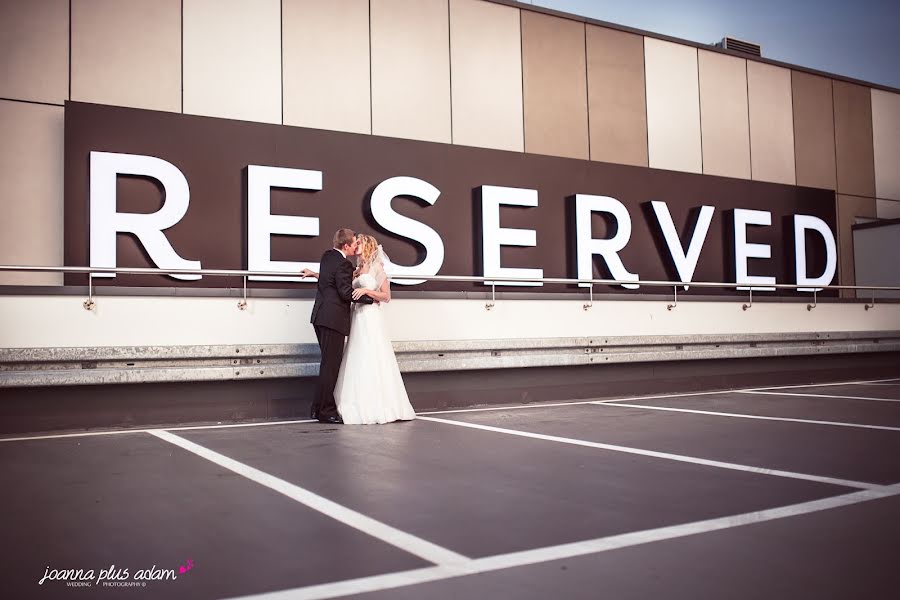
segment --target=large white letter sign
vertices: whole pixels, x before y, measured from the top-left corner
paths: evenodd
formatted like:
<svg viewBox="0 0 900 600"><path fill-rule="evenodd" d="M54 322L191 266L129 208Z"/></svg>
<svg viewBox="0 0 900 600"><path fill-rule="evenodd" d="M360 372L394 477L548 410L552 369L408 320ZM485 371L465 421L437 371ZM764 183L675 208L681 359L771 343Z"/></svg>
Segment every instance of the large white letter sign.
<svg viewBox="0 0 900 600"><path fill-rule="evenodd" d="M90 267L117 267L116 237L119 232L134 234L156 266L163 269L201 269L201 262L184 259L175 252L163 231L178 223L186 213L189 205L189 189L187 181L181 171L169 162L150 156L100 152L90 152ZM116 212L116 183L118 175L132 175L153 178L161 183L165 191L163 205L158 211L148 214ZM202 277L198 274L172 274L174 278L185 280L196 280ZM113 273L96 273L95 277L115 277Z"/></svg>
<svg viewBox="0 0 900 600"><path fill-rule="evenodd" d="M534 207L538 206L538 194L536 190L485 185L480 187L482 208L482 247L483 273L485 277L502 277L543 278L543 270L532 268L505 268L500 265L500 245L530 247L536 246L536 230L501 228L499 221L499 205ZM542 282L526 282L484 281L486 285L542 286Z"/></svg>
<svg viewBox="0 0 900 600"><path fill-rule="evenodd" d="M756 287L756 284L776 284L776 278L772 276L748 276L748 258L760 258L767 259L771 258L771 247L767 244L752 244L747 242L747 225L754 225L771 226L771 212L765 211L742 209L734 209L734 247L736 284L753 284L752 290L775 291L773 287ZM737 290L748 290L752 287L738 287Z"/></svg>
<svg viewBox="0 0 900 600"><path fill-rule="evenodd" d="M834 234L823 220L814 216L806 215L794 215L794 224L795 257L797 285L830 285L836 271L837 261L836 244ZM822 237L825 243L826 253L826 265L823 273L820 277L812 278L807 275L807 268L805 236L807 230L817 231ZM821 288L811 288L798 288L798 291L808 292L821 290Z"/></svg>
<svg viewBox="0 0 900 600"><path fill-rule="evenodd" d="M425 259L417 265L405 266L393 264L385 266L388 274L431 276L436 275L442 266L444 259L444 244L439 234L426 225L395 212L391 206L391 201L398 196L410 196L422 199L430 205L434 205L441 192L429 183L418 178L399 176L382 181L372 192L370 206L373 218L381 226L387 230L420 243L425 248L426 254ZM405 285L423 284L424 280L398 279L394 283Z"/></svg>
<svg viewBox="0 0 900 600"><path fill-rule="evenodd" d="M271 188L286 188L318 191L322 189L322 171L317 171L253 165L248 165L248 269L252 271L268 271L299 272L305 267L318 272L319 264L312 262L272 261L270 239L273 234L319 236L319 218L271 214ZM249 280L262 281L301 281L300 276L252 276Z"/></svg>
<svg viewBox="0 0 900 600"><path fill-rule="evenodd" d="M623 264L618 254L627 244L630 239L632 229L630 216L625 206L613 197L576 194L575 199L576 225L576 250L578 279L593 279L593 256L597 254L601 255L608 267L613 279L621 281L637 281L640 275L630 273ZM617 224L615 235L608 239L592 239L591 217L593 212L604 212L610 214L615 220ZM637 289L639 284L621 284L624 288ZM583 282L579 287L588 287L591 285Z"/></svg>
<svg viewBox="0 0 900 600"><path fill-rule="evenodd" d="M690 284L700 255L701 250L706 238L714 212L714 207L705 205L702 206L686 254L684 251L678 234L675 228L671 215L665 202L657 201L652 201L651 205L663 234L672 259L681 282ZM683 287L688 290L688 285Z"/></svg>

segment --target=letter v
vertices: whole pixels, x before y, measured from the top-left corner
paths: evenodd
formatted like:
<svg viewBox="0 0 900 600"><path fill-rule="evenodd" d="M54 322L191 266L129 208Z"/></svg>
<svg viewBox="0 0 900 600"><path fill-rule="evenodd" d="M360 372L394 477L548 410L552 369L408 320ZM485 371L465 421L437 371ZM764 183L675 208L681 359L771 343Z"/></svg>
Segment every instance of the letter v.
<svg viewBox="0 0 900 600"><path fill-rule="evenodd" d="M664 237L677 272L681 282L690 284L699 258L701 249L705 241L714 211L712 206L702 205L688 247L687 254L684 251L666 202L652 200L651 204ZM688 290L688 285L683 287Z"/></svg>

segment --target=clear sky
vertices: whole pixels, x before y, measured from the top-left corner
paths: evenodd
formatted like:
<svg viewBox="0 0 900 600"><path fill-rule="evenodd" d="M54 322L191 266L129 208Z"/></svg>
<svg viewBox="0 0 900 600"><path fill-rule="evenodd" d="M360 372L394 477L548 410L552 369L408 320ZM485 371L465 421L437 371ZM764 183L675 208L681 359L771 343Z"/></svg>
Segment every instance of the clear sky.
<svg viewBox="0 0 900 600"><path fill-rule="evenodd" d="M521 0L527 3L701 43L718 43L725 35L761 44L763 57L900 89L900 0L553 0Z"/></svg>

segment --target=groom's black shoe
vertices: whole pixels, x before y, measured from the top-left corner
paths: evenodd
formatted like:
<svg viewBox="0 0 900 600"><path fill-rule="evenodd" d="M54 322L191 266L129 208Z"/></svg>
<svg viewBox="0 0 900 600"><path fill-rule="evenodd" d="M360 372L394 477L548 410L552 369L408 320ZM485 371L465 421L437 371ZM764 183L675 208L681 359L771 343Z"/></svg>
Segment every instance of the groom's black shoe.
<svg viewBox="0 0 900 600"><path fill-rule="evenodd" d="M318 420L318 413L315 408L312 408L310 414L310 418L313 420Z"/></svg>
<svg viewBox="0 0 900 600"><path fill-rule="evenodd" d="M332 416L328 417L319 418L318 421L323 423L338 424L343 424L343 420L338 416Z"/></svg>

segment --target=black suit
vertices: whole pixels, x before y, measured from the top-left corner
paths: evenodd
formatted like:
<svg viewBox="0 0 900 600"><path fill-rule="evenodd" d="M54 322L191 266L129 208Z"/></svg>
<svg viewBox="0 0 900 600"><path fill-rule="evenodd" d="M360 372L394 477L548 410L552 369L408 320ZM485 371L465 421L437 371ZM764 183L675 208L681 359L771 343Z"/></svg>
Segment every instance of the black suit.
<svg viewBox="0 0 900 600"><path fill-rule="evenodd" d="M314 326L321 352L320 368L317 391L312 410L320 420L338 416L334 395L334 390L343 356L345 339L350 330L350 304L352 300L352 282L353 266L337 249L330 249L323 254L320 261L320 269L315 300L311 316L311 322ZM364 296L358 301L364 303L373 303L372 297Z"/></svg>

